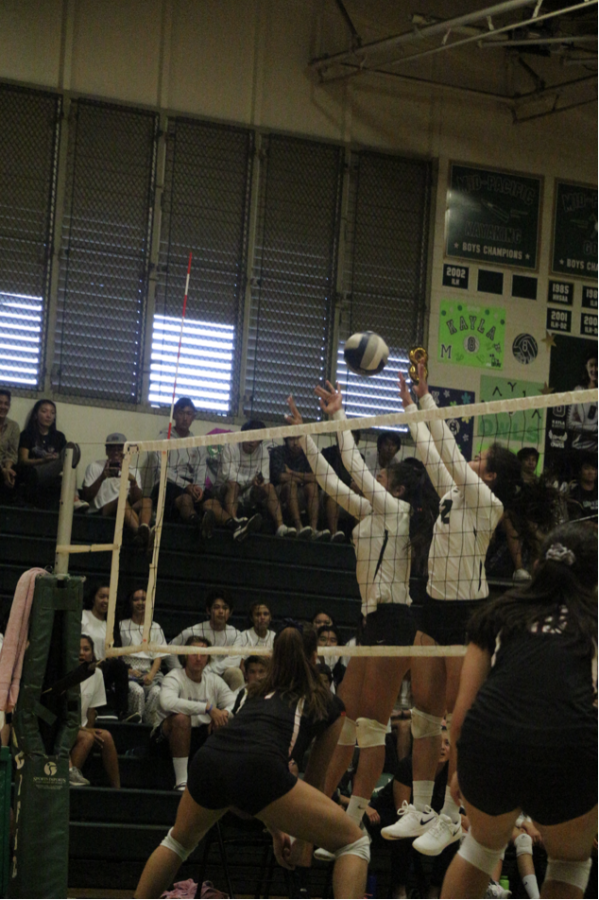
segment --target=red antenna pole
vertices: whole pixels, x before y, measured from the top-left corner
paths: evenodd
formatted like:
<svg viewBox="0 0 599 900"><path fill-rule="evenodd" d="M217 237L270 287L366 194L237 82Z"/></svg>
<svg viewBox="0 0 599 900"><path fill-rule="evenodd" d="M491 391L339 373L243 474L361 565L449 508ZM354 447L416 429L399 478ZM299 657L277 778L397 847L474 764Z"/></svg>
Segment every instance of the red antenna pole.
<svg viewBox="0 0 599 900"><path fill-rule="evenodd" d="M188 296L188 292L192 259L192 251L189 255L182 312L181 323L177 355L175 377L173 386L173 390L170 413L167 439L170 440L173 422L173 416L179 367L182 341Z"/></svg>

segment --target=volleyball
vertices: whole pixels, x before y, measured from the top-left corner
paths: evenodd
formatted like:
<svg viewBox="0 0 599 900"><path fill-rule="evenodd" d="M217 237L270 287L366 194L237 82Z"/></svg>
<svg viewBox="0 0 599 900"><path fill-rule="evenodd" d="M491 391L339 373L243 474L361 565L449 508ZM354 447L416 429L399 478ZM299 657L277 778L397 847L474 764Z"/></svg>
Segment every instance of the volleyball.
<svg viewBox="0 0 599 900"><path fill-rule="evenodd" d="M347 339L344 348L344 357L348 367L357 374L368 376L378 374L386 365L389 354L389 348L383 339L375 333L369 331L354 334Z"/></svg>

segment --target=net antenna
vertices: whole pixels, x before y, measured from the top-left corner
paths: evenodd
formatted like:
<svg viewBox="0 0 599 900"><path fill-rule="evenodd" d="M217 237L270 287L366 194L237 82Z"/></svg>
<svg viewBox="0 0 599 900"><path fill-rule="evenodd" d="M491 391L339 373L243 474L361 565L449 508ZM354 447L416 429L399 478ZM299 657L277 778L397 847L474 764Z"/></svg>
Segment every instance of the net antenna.
<svg viewBox="0 0 599 900"><path fill-rule="evenodd" d="M154 614L157 570L161 535L164 517L168 450L160 449L160 474L153 547L148 579L142 642L145 650L149 642ZM125 505L129 482L130 454L126 452L122 467L120 491L117 508L111 571L109 603L107 618L107 630L106 647L112 646L118 584L119 558L123 532ZM168 427L167 440L171 439L176 392L187 305L192 259L193 255L190 250L188 260L175 371Z"/></svg>

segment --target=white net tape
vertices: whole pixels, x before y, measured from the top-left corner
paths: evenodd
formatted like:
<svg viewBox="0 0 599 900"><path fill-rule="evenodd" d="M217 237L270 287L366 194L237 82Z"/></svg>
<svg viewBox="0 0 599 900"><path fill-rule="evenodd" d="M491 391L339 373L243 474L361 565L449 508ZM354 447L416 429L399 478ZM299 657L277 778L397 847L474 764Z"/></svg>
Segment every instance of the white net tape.
<svg viewBox="0 0 599 900"><path fill-rule="evenodd" d="M506 416L553 407L588 409L590 405L597 405L597 390L578 390L559 393L446 407L422 409L364 418L340 419L251 430L180 438L176 440L177 451L201 447L220 447L254 441L271 441L304 435L337 435L342 432L409 425L414 436L417 423L433 423L459 419L466 421L473 417ZM155 591L166 495L168 455L173 448L173 441L153 440L126 443L123 461L113 544L58 548L72 552L112 551L109 605L107 619L107 634L112 635L115 621L120 555L128 487L128 477L133 458L143 453L155 454L160 466L156 473L158 492L156 508L156 532L149 575L142 644L119 648L106 645L107 656L131 655L142 651L183 655L198 652L192 647L154 644L150 642L150 631L154 614ZM382 647L343 647L343 656L461 656L465 652L462 646ZM236 645L206 648L207 654L213 656L232 656L236 651ZM339 656L340 648L322 648L322 656ZM435 479L427 462L419 453L434 484ZM239 656L248 656L248 646L239 649ZM443 440L453 440L446 429L448 436ZM498 432L497 437L500 443L502 435Z"/></svg>

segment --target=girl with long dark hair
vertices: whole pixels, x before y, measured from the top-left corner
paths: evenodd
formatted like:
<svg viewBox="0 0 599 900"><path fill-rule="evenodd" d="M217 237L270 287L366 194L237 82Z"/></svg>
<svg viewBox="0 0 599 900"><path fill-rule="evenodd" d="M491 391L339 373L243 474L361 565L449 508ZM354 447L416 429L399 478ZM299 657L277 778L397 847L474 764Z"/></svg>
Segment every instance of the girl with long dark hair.
<svg viewBox="0 0 599 900"><path fill-rule="evenodd" d="M51 508L57 505L60 497L61 476L66 448L70 445L74 450L73 466L76 466L80 455L78 445L68 444L65 435L56 428L56 404L48 399L40 399L34 405L29 415L24 430L20 433L18 453L18 479L24 487L26 500L36 506L43 508Z"/></svg>
<svg viewBox="0 0 599 900"><path fill-rule="evenodd" d="M186 859L209 829L232 807L254 816L264 823L272 834L274 852L279 863L288 869L305 860L314 842L329 849L337 858L333 875L334 897L356 898L364 896L370 843L356 825L322 791L326 770L340 732L344 713L343 704L322 685L313 661L316 651L316 636L311 629L302 635L296 627L287 627L276 637L270 669L266 678L249 686L246 700L230 723L210 736L191 762L187 785L180 803L175 824L147 862L134 896L141 898L159 897L173 879L182 861ZM303 780L297 779L289 770L290 758L301 760L313 737L315 740ZM290 835L296 838L292 845Z"/></svg>
<svg viewBox="0 0 599 900"><path fill-rule="evenodd" d="M489 593L484 564L490 540L504 512L504 506L513 500L521 486L519 462L514 454L499 445L494 445L467 464L445 422L432 419L428 427L423 423L409 423L417 454L425 466L440 498L439 516L436 520L428 560L428 581L421 622L415 641L416 646L455 645L464 643L468 618ZM414 706L412 713L413 761L413 803L403 808L397 823L384 829L383 836L389 839L416 837L414 848L425 855L437 855L462 836L459 810L448 788L440 815L430 808L441 743L442 721L445 716L450 723L457 694L462 663L462 657L416 657L412 659L411 677ZM435 410L436 406L428 390L424 367L421 363L418 367L418 380L413 389L423 409ZM400 398L409 416L416 408L404 377L399 374ZM455 771L455 748L451 746L450 775Z"/></svg>
<svg viewBox="0 0 599 900"><path fill-rule="evenodd" d="M458 768L453 787L456 801L465 805L471 828L446 876L441 897L483 897L490 875L510 837L515 822L523 809L540 832L549 859L541 897L582 898L591 868L590 854L597 831L597 717L596 694L597 662L597 532L577 522L558 527L546 538L531 582L480 608L468 626L469 642L452 723L452 742L457 742Z"/></svg>
<svg viewBox="0 0 599 900"><path fill-rule="evenodd" d="M335 474L309 435L302 439L308 460L322 489L358 521L351 536L356 556L356 576L362 600L362 613L366 621L360 641L366 645L412 646L415 632L409 589L411 556L417 540L410 540L411 500L421 485L421 478L413 466L400 462L381 469L375 480L356 447L350 430L337 433L343 464L363 495L356 494ZM357 742L360 749L359 764L353 780L353 790L347 813L359 825L384 766L387 725L403 679L410 666L410 657L352 657L338 691L348 712L326 782L326 792L331 796L350 763ZM328 382L326 388L316 387L322 411L338 420L345 418L341 391ZM285 419L291 424L300 424L302 420L292 397L287 400L292 414ZM431 531L434 518L430 515Z"/></svg>

